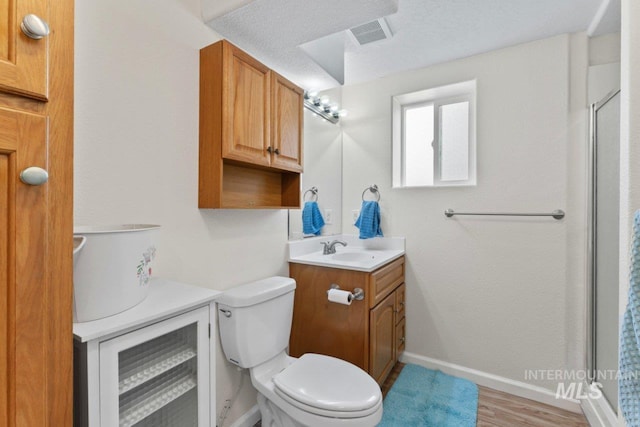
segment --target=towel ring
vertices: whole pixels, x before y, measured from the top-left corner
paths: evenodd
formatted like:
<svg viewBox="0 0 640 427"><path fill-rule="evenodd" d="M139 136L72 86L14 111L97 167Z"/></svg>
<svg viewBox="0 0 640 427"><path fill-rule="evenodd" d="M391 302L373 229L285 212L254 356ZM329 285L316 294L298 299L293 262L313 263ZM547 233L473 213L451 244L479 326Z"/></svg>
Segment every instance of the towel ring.
<svg viewBox="0 0 640 427"><path fill-rule="evenodd" d="M380 193L376 184L371 185L373 186L368 187L363 191L362 196L362 200L365 201L365 199L364 197L367 191L369 191L377 196L377 197L376 201L380 201L381 197Z"/></svg>
<svg viewBox="0 0 640 427"><path fill-rule="evenodd" d="M310 201L317 201L318 199L318 191L317 187L314 186L304 192L303 197L303 201L307 201L306 198L307 193L312 192Z"/></svg>

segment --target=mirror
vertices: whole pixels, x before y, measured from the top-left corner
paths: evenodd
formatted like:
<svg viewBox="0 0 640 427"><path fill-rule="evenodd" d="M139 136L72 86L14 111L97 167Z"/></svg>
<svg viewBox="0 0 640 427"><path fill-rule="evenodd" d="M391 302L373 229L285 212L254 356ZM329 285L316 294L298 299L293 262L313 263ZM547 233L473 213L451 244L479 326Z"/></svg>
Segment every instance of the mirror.
<svg viewBox="0 0 640 427"><path fill-rule="evenodd" d="M342 132L340 126L326 121L305 108L304 113L304 144L303 163L304 171L301 177L301 206L307 201L312 200L313 193L309 189L313 187L317 188L317 202L326 224L322 229L321 235L334 235L342 232ZM303 238L302 217L302 209L290 209L289 214L289 240L298 240Z"/></svg>

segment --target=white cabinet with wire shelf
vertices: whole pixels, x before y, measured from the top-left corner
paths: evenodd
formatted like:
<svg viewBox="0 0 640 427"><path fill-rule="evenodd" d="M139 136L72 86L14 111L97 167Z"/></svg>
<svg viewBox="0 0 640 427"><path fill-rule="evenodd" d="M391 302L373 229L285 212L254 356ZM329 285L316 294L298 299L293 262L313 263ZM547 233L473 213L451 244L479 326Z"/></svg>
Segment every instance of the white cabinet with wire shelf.
<svg viewBox="0 0 640 427"><path fill-rule="evenodd" d="M74 324L74 376L76 381L74 427L142 427L146 426L161 427L175 426L188 427L207 427L214 425L215 413L215 348L210 337L210 330L215 328L215 297L219 292L159 279L153 279L148 297L139 305L123 313L96 321Z"/></svg>

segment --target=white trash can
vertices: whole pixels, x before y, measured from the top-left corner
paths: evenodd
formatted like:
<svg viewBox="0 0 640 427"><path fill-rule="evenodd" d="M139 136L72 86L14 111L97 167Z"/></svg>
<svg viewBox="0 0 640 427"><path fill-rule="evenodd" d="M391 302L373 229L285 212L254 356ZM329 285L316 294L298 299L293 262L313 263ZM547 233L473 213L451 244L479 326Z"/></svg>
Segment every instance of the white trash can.
<svg viewBox="0 0 640 427"><path fill-rule="evenodd" d="M147 296L152 270L151 264L156 255L155 240L159 225L132 224L130 225L100 226L74 226L74 289L73 322L84 322L104 318L124 311L142 302Z"/></svg>

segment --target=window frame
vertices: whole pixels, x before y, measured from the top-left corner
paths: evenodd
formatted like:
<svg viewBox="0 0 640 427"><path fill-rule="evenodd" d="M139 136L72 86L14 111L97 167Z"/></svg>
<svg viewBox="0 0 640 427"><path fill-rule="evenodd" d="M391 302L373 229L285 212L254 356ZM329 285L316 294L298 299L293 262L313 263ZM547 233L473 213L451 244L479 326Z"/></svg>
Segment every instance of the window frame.
<svg viewBox="0 0 640 427"><path fill-rule="evenodd" d="M392 98L392 125L393 129L392 140L392 164L393 188L420 188L466 186L476 186L476 80L462 82L394 96ZM406 128L405 123L406 113L408 109L421 107L433 105L433 115L434 135L432 146L434 154L433 159L433 185L406 185L406 145L405 138ZM449 180L443 181L441 175L442 148L440 107L463 102L469 102L468 121L468 180Z"/></svg>

